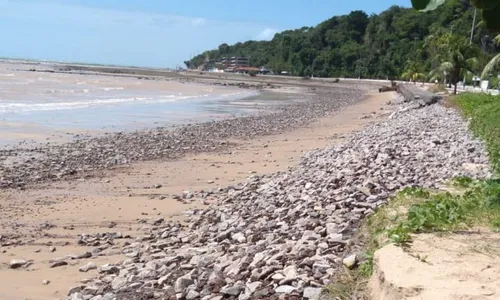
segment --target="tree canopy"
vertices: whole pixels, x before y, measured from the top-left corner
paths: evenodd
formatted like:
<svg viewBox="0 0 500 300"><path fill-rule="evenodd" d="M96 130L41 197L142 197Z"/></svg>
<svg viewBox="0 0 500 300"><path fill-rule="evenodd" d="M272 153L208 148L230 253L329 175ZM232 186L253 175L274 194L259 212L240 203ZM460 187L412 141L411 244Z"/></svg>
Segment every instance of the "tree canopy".
<svg viewBox="0 0 500 300"><path fill-rule="evenodd" d="M296 76L341 77L352 77L392 79L401 78L403 74L415 76L423 73L427 74L442 63L437 60L435 50L426 46L430 38L448 33L468 38L472 27L474 8L467 0L449 0L436 9L423 13L414 9L393 6L379 14L368 15L362 11L354 11L347 15L335 16L313 27L304 27L277 33L271 41L248 41L232 45L222 44L217 49L206 51L185 62L188 67L197 67L203 65L207 57L213 62L225 56L244 56L250 58L250 64L257 67L264 66L278 73L284 71ZM473 44L485 65L500 49L494 41L495 36L484 26L476 26L473 37ZM478 25L483 19L478 14L476 22Z"/></svg>
<svg viewBox="0 0 500 300"><path fill-rule="evenodd" d="M471 2L476 8L480 9L482 13L482 17L486 26L489 30L496 31L500 31L500 0L471 0ZM446 0L411 0L413 7L416 9L424 11L433 10L443 4Z"/></svg>

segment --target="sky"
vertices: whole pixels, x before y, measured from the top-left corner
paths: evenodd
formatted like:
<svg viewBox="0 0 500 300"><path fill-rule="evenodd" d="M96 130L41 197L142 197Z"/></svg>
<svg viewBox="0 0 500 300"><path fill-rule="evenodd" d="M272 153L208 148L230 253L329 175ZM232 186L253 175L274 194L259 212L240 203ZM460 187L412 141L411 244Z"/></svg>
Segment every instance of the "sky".
<svg viewBox="0 0 500 300"><path fill-rule="evenodd" d="M269 40L279 31L315 25L335 15L342 15L354 10L363 10L370 14L380 12L393 5L409 6L411 0L214 0L0 0L0 57L19 58L58 61L153 67L159 68L180 66L193 55L214 48L223 43L231 44L248 40Z"/></svg>

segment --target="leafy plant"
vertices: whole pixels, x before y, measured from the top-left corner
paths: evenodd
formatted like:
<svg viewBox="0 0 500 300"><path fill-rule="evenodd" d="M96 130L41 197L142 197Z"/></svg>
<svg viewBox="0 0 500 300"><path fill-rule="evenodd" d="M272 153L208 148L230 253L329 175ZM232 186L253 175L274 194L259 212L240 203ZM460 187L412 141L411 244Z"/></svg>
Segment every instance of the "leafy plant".
<svg viewBox="0 0 500 300"><path fill-rule="evenodd" d="M423 188L419 187L406 187L397 193L400 196L410 196L420 198L425 198L425 199L430 197L430 192L427 190Z"/></svg>
<svg viewBox="0 0 500 300"><path fill-rule="evenodd" d="M495 56L487 63L482 72L481 77L483 79L484 79L488 78L491 73L499 66L500 66L500 53Z"/></svg>
<svg viewBox="0 0 500 300"><path fill-rule="evenodd" d="M495 96L484 94L478 94L466 93L458 96L454 99L454 103L458 105L465 115L471 119L469 127L474 134L483 139L486 145L488 152L490 161L495 172L500 176L500 96Z"/></svg>
<svg viewBox="0 0 500 300"><path fill-rule="evenodd" d="M472 178L464 176L459 176L461 177L457 177L453 178L452 183L454 186L459 187L466 188L471 187L474 182L474 181Z"/></svg>
<svg viewBox="0 0 500 300"><path fill-rule="evenodd" d="M429 36L440 36L447 32L458 36L469 37L474 12L467 1L449 0L431 12L421 13L412 8L393 6L378 14L369 15L362 11L354 11L348 14L332 17L312 27L308 26L276 33L271 40L242 42L231 45L223 43L216 49L208 50L186 61L187 66L194 68L204 65L208 56L211 62L220 62L233 56L242 57L251 57L250 64L256 67L264 66L279 75L284 70L288 74L302 77L306 76L339 78L348 77L374 78L396 80L406 73L407 77L422 78L417 73L426 75L432 70L440 66L442 61L449 61L447 48L427 48L423 46ZM484 48L485 62L494 56L496 49L493 43L494 35L482 28L474 31L473 44L477 44L481 41L490 46ZM418 71L408 75L406 64L410 59L419 65ZM475 20L479 23L483 20L480 13ZM479 56L464 54L466 58Z"/></svg>
<svg viewBox="0 0 500 300"><path fill-rule="evenodd" d="M500 2L497 0L471 0L475 7L482 10L482 16L485 23L487 27L492 30L500 31L500 20L498 16L500 16ZM445 3L445 0L411 0L412 4L415 9L422 11L427 11L434 10L444 3Z"/></svg>

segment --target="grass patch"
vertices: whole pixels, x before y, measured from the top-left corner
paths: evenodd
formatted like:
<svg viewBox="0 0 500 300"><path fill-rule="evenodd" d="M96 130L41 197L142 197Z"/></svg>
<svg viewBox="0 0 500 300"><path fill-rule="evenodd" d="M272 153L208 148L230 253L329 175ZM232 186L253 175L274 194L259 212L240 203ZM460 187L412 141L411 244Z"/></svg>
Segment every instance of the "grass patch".
<svg viewBox="0 0 500 300"><path fill-rule="evenodd" d="M485 142L493 169L497 175L500 175L500 96L495 96L484 94L478 94L467 93L454 97L453 102L462 110L465 115L471 119L470 126L470 130Z"/></svg>
<svg viewBox="0 0 500 300"><path fill-rule="evenodd" d="M500 231L500 180L476 180L466 177L457 177L450 183L457 191L452 193L434 190L429 190L417 187L406 188L397 193L386 205L380 208L366 220L361 229L361 240L365 241L364 257L356 270L345 270L326 288L326 292L331 299L349 300L354 299L370 299L364 294L369 277L373 274L373 255L376 250L390 243L405 247L409 246L412 241L412 235L419 233L451 233L455 231L487 226L494 230ZM426 257L417 256L414 258L426 263Z"/></svg>
<svg viewBox="0 0 500 300"><path fill-rule="evenodd" d="M386 230L387 236L391 242L401 245L411 242L411 234L427 232L449 232L460 230L468 229L475 226L486 226L494 229L499 228L500 222L500 181L496 180L476 181L469 178L460 177L454 180L454 184L463 188L463 193L455 194L444 192L431 193L427 194L419 192L405 195L422 200L410 205L407 212L403 215L398 215L398 222L393 222L391 227Z"/></svg>
<svg viewBox="0 0 500 300"><path fill-rule="evenodd" d="M500 230L500 180L477 181L467 177L457 177L451 183L457 189L456 193L428 190L416 187L403 189L394 196L386 206L380 208L367 219L362 229L365 241L365 252L366 259L356 271L366 277L370 277L373 269L372 258L375 251L389 243L393 243L402 246L408 246L412 240L412 234L419 233L440 232L444 233L469 229L476 226L482 227L486 226L494 230Z"/></svg>

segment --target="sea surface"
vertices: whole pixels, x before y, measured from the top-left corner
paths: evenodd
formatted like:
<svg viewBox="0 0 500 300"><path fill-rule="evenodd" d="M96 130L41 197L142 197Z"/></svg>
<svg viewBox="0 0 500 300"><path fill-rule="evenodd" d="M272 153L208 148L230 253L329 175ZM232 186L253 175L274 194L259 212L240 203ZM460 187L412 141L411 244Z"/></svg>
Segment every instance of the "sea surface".
<svg viewBox="0 0 500 300"><path fill-rule="evenodd" d="M15 140L45 138L50 134L63 133L67 134L134 130L143 128L172 126L182 124L212 120L247 114L259 109L259 92L233 88L180 82L173 80L148 80L131 77L124 77L89 74L83 75L62 73L30 72L28 65L0 64L0 143Z"/></svg>

